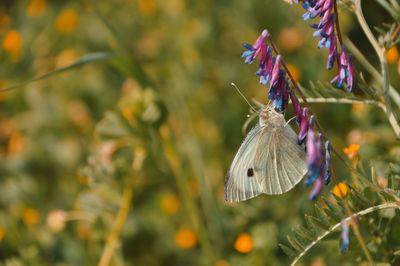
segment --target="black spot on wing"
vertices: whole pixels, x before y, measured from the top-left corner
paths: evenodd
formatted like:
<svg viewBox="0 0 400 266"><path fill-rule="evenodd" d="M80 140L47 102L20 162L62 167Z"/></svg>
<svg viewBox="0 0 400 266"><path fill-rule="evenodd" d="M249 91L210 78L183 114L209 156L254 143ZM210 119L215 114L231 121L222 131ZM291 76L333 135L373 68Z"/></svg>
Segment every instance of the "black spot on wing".
<svg viewBox="0 0 400 266"><path fill-rule="evenodd" d="M254 172L253 168L248 168L247 171L247 177L253 177L254 176Z"/></svg>

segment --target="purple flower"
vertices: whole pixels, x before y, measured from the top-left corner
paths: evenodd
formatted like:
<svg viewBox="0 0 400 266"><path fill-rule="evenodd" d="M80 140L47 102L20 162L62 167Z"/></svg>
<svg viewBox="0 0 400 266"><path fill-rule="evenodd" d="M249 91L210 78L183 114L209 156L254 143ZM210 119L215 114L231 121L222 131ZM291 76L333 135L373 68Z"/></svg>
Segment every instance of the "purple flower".
<svg viewBox="0 0 400 266"><path fill-rule="evenodd" d="M244 43L243 45L247 50L242 54L242 58L245 58L245 63L247 64L251 64L260 54L262 55L266 53L266 47L265 40L269 34L267 30L263 30L263 31L254 44L252 45L248 43Z"/></svg>
<svg viewBox="0 0 400 266"><path fill-rule="evenodd" d="M328 185L330 181L331 176L331 172L330 155L330 143L331 142L327 141L325 143L325 174L324 172L325 185Z"/></svg>
<svg viewBox="0 0 400 266"><path fill-rule="evenodd" d="M275 79L273 83L273 79L271 77L270 88L268 93L268 97L271 101L272 99L272 104L276 111L281 112L282 112L286 109L288 102L289 98L289 94L288 93L289 87L288 82L286 78L286 72L283 70L278 69L278 73L280 73L276 75L276 81Z"/></svg>
<svg viewBox="0 0 400 266"><path fill-rule="evenodd" d="M300 104L299 101L296 96L292 90L289 90L289 94L293 107L294 114L296 115L296 120L299 125L300 123L300 122L302 114L302 109Z"/></svg>
<svg viewBox="0 0 400 266"><path fill-rule="evenodd" d="M309 120L309 127L307 135L307 141L306 145L307 153L308 177L305 182L305 186L310 186L317 178L320 174L321 162L321 142L320 137L315 136L314 127L314 116L312 115Z"/></svg>
<svg viewBox="0 0 400 266"><path fill-rule="evenodd" d="M281 56L279 55L278 54L275 60L271 75L271 79L270 84L271 87L276 85L277 82L280 76L280 72Z"/></svg>
<svg viewBox="0 0 400 266"><path fill-rule="evenodd" d="M259 68L256 74L261 77L260 78L260 84L265 85L269 82L275 62L275 60L273 56L272 55L272 48L267 46L266 53L260 56L260 61Z"/></svg>
<svg viewBox="0 0 400 266"><path fill-rule="evenodd" d="M341 234L340 249L341 253L345 253L349 248L349 227L348 223L344 220L342 220L341 223Z"/></svg>
<svg viewBox="0 0 400 266"><path fill-rule="evenodd" d="M353 67L351 55L347 54L347 53L344 47L342 47L342 51L340 57L339 72L337 76L335 76L331 83L337 87L341 87L344 83L347 85L347 89L352 92L353 81L354 71L354 67Z"/></svg>
<svg viewBox="0 0 400 266"><path fill-rule="evenodd" d="M309 127L308 111L308 107L304 107L301 114L299 124L298 143L300 145L304 142L305 138L306 138Z"/></svg>
<svg viewBox="0 0 400 266"><path fill-rule="evenodd" d="M320 193L321 193L324 185L324 181L323 180L321 177L319 177L315 180L313 188L309 195L309 199L311 200L315 200Z"/></svg>

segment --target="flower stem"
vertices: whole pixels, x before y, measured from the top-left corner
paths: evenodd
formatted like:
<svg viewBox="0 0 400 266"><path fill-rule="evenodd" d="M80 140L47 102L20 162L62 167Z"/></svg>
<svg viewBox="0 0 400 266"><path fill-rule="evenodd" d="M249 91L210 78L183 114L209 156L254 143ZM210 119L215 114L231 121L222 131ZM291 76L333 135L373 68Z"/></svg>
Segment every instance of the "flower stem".
<svg viewBox="0 0 400 266"><path fill-rule="evenodd" d="M110 263L115 250L117 246L119 237L126 220L131 204L133 192L132 186L124 189L121 202L120 208L116 217L114 226L112 230L109 234L107 238L106 244L103 250L98 266L108 266Z"/></svg>
<svg viewBox="0 0 400 266"><path fill-rule="evenodd" d="M386 114L398 138L400 138L400 127L391 109L390 102L390 96L394 94L390 92L390 82L389 77L388 64L386 58L386 48L381 46L373 34L366 21L362 11L361 0L356 0L353 8L356 15L358 21L366 36L373 47L380 61L381 67L382 84L383 88L382 90L382 94L385 100L385 106L384 111Z"/></svg>
<svg viewBox="0 0 400 266"><path fill-rule="evenodd" d="M334 11L336 15L335 23L336 29L337 37L340 44L342 47L343 42L341 33L339 19L339 15L337 5L337 0L332 1L334 2Z"/></svg>

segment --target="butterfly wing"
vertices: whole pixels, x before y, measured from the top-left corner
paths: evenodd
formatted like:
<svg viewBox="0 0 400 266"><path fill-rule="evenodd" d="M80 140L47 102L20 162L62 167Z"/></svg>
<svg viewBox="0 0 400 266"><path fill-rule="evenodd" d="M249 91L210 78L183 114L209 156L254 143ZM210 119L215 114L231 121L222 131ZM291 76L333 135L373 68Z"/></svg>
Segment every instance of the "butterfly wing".
<svg viewBox="0 0 400 266"><path fill-rule="evenodd" d="M263 188L254 174L254 160L256 153L257 147L264 132L263 128L258 123L247 135L235 156L229 171L226 177L224 191L226 201L230 202L243 201L254 197L263 192Z"/></svg>
<svg viewBox="0 0 400 266"><path fill-rule="evenodd" d="M289 125L279 127L265 127L263 135L270 136L268 137L262 137L259 139L260 143L257 146L256 154L254 158L255 174L261 185L263 192L267 194L281 194L286 192L293 188L303 177L307 173L306 154L304 150L304 146L297 144L297 138L296 134Z"/></svg>

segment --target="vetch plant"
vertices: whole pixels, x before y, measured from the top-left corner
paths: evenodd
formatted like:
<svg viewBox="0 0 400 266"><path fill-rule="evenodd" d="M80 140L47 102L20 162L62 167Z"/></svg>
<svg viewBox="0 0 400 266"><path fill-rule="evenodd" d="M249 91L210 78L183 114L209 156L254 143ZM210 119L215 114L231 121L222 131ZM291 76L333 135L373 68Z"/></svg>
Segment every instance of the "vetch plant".
<svg viewBox="0 0 400 266"><path fill-rule="evenodd" d="M330 183L332 174L331 165L331 150L352 174L352 186L342 182L335 185L330 198L323 197L316 204L316 216L306 216L307 226L295 230L288 238L291 247L280 245L283 250L294 259L291 265L295 265L311 248L327 236L337 230L341 230L340 238L340 253L351 252L350 242L352 231L365 257L370 265L374 265L375 260L398 264L397 251L389 251L385 254L372 254L371 243L365 240L362 231L363 215L379 217L378 211L385 209L400 209L400 177L392 172L400 167L392 165L391 183L383 188L376 184L373 167L369 176L362 168L359 152L360 145L353 144L344 150L352 163L348 163L344 157L331 145L311 110L309 103L314 102L353 103L370 104L378 106L384 111L396 135L400 135L399 126L391 108L392 101L400 108L400 98L398 92L390 86L389 74L385 51L400 41L400 16L392 11L389 7L400 11L400 5L395 1L384 0L377 2L389 11L395 21L388 31L380 30L382 36L378 40L372 33L363 16L360 0L342 2L353 10L364 32L376 51L381 63L381 75L346 37L346 42L366 70L382 83L381 93L372 92L361 71L359 84L355 84L355 70L352 57L345 46L340 30L337 0L305 0L293 2L300 3L306 11L303 15L303 20L314 20L319 19L318 23L309 25L315 29L313 36L319 38L318 48L327 48L329 52L326 66L328 70L337 65L337 74L330 82L335 88L323 85L322 91L329 92L329 97L310 97L311 93L305 93L303 88L294 80L276 46L267 30L263 30L253 45L244 43L246 50L242 55L247 65L258 61L258 69L255 74L259 76L260 84L268 87L267 96L276 112L284 114L290 99L298 128L297 145L305 145L308 173L304 183L306 187L314 185L308 197L314 201L321 193L324 186ZM365 98L348 93L354 90L365 92ZM320 89L312 85L311 92ZM305 106L301 106L298 95ZM343 86L348 92L342 91Z"/></svg>

